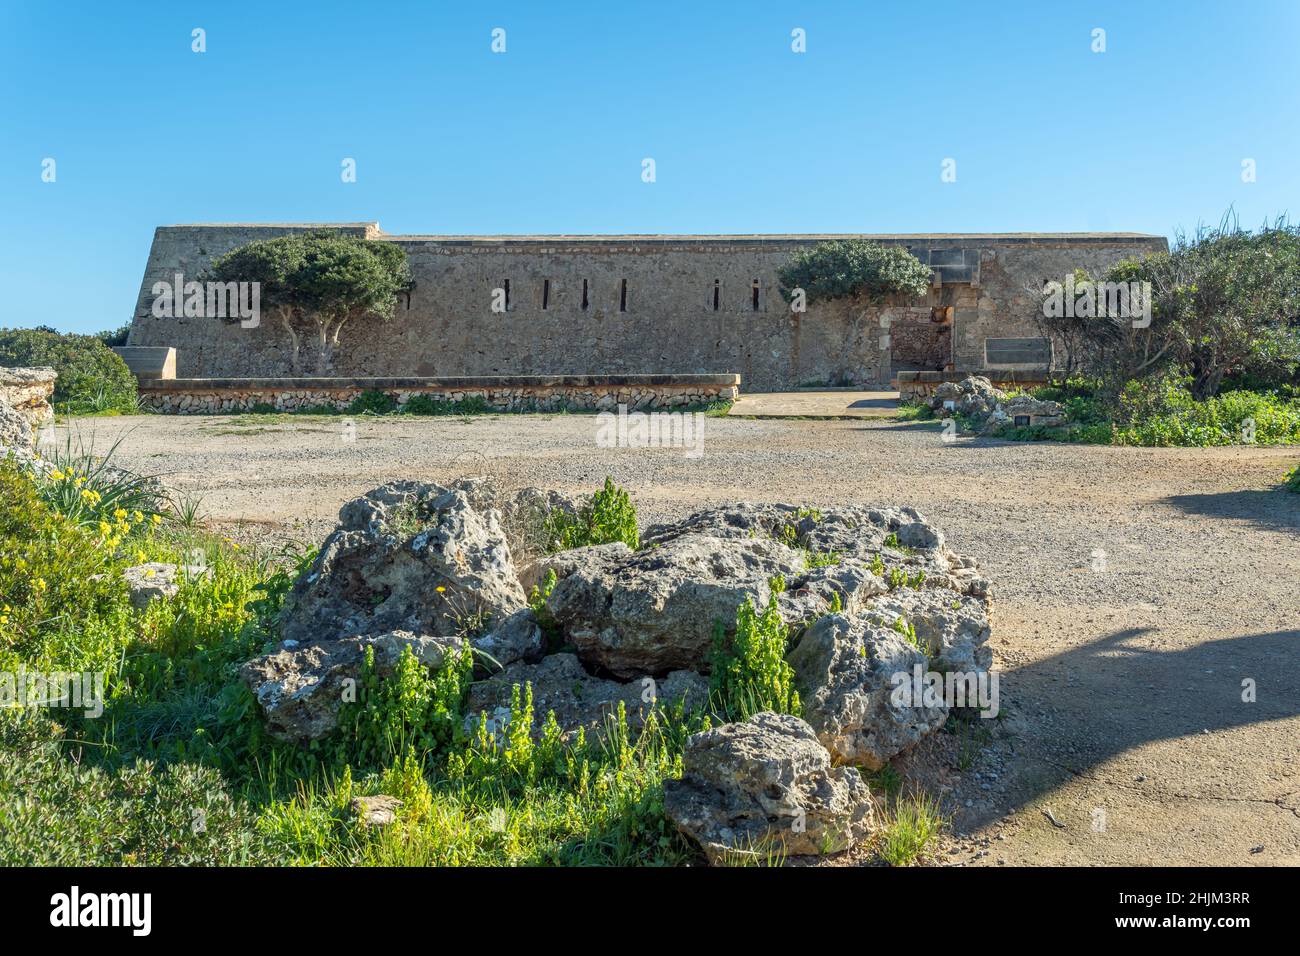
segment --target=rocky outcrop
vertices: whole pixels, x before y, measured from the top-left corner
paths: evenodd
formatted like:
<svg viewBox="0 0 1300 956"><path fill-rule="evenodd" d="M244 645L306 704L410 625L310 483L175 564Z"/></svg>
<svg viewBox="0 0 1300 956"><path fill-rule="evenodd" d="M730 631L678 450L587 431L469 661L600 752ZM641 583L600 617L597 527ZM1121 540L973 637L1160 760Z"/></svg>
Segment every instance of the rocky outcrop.
<svg viewBox="0 0 1300 956"><path fill-rule="evenodd" d="M996 408L998 403L1006 399L1006 393L994 386L989 379L983 376L970 376L959 382L945 382L936 389L930 400L930 407L938 413L951 412L973 418L981 418L988 415Z"/></svg>
<svg viewBox="0 0 1300 956"><path fill-rule="evenodd" d="M807 724L795 717L763 712L743 722L724 725L689 737L685 747L682 779L664 782L664 811L682 832L700 846L711 863L753 858L762 861L780 854L791 856L822 855L846 850L869 834L873 822L870 792L855 768L832 768L830 756Z"/></svg>
<svg viewBox="0 0 1300 956"><path fill-rule="evenodd" d="M354 701L367 648L374 648L375 669L381 676L391 673L407 646L429 670L440 667L449 651L459 648L462 642L457 637L433 637L402 631L305 644L286 639L278 650L251 660L241 667L240 676L253 692L263 712L271 735L283 740L302 743L325 737L336 728L340 709L349 691Z"/></svg>
<svg viewBox="0 0 1300 956"><path fill-rule="evenodd" d="M891 696L900 679L909 681L916 666L927 667L927 656L895 627L872 620L870 615L853 617L831 614L815 622L788 656L807 721L836 762L876 769L944 724L949 710L945 704L927 708L922 701L898 703Z"/></svg>
<svg viewBox="0 0 1300 956"><path fill-rule="evenodd" d="M1054 427L1064 425L1066 421L1064 407L1058 402L1035 399L1027 395L1017 395L998 403L997 407L991 411L980 427L981 433L992 434L1005 427L1012 426L1033 426Z"/></svg>
<svg viewBox="0 0 1300 956"><path fill-rule="evenodd" d="M717 627L734 631L736 608L748 598L765 605L770 593L769 582L777 573L791 578L806 564L801 553L768 538L721 538L706 534L686 534L657 542L648 549L633 552L624 545L608 545L569 551L552 564L560 578L547 601L547 608L584 663L624 678L663 674L675 669L706 667Z"/></svg>
<svg viewBox="0 0 1300 956"><path fill-rule="evenodd" d="M36 441L35 433L40 426L53 419L53 412L50 402L56 375L52 368L37 367L33 368L0 368L0 458L9 455L28 462L34 457Z"/></svg>
<svg viewBox="0 0 1300 956"><path fill-rule="evenodd" d="M284 606L284 637L298 641L321 641L399 629L433 635L478 634L527 605L497 513L474 509L465 490L408 481L388 484L342 506L339 526L327 539L310 569L295 585Z"/></svg>
<svg viewBox="0 0 1300 956"><path fill-rule="evenodd" d="M531 685L537 734L552 710L563 733L600 730L622 704L632 728L640 726L654 703L683 701L688 709L709 707L709 678L719 631L724 639L734 631L737 609L747 598L764 607L772 598L789 630L791 665L811 730L836 762L877 768L941 725L948 714L943 699L895 700L890 691L916 668L979 673L990 666L987 582L974 560L952 551L941 532L914 509L847 506L817 510L778 504L740 503L646 529L639 551L620 543L572 549L540 559L537 568L554 570L557 580L539 613L527 608L508 538L542 523L551 509L577 511L577 500L532 489L506 495L492 481L464 479L448 486L394 481L343 506L338 527L285 602L283 647L244 666L243 675L267 714L273 733L288 740L314 740L335 728L343 683L357 677L366 648L373 645L380 668L390 668L407 645L432 669L465 640L473 646L480 680L470 689L466 725L471 731L485 714L494 733L506 726L514 686Z"/></svg>
<svg viewBox="0 0 1300 956"><path fill-rule="evenodd" d="M944 383L938 387L930 400L930 407L940 415L956 413L970 419L981 434L992 434L1007 426L1060 426L1066 423L1064 408L1059 402L1035 399L1025 394L1011 395L993 386L989 380L981 376L971 376L958 383Z"/></svg>
<svg viewBox="0 0 1300 956"><path fill-rule="evenodd" d="M547 712L553 712L560 730L568 737L582 727L589 733L601 730L623 704L630 728L639 729L654 706L684 704L688 712L708 704L709 681L693 671L674 671L659 679L646 677L628 682L613 681L592 676L572 653L555 653L534 664L518 663L486 680L471 685L465 728L472 733L485 713L490 732L497 733L509 725L511 697L515 686L531 685L535 718L533 728L534 736L541 734Z"/></svg>

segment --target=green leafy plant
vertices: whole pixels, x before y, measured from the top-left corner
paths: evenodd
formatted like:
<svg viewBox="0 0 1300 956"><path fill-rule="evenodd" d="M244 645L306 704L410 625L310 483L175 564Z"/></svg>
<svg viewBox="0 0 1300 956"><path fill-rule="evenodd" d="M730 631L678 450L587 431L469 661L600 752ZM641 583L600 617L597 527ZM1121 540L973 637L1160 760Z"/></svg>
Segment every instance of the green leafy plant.
<svg viewBox="0 0 1300 956"><path fill-rule="evenodd" d="M636 550L640 543L636 509L627 491L615 485L611 477L607 476L602 489L594 494L576 515L557 508L550 511L543 522L543 534L551 552L593 545L621 542Z"/></svg>
<svg viewBox="0 0 1300 956"><path fill-rule="evenodd" d="M360 393L347 408L347 413L353 415L383 415L392 413L398 409L397 399L389 393L374 389L369 389Z"/></svg>
<svg viewBox="0 0 1300 956"><path fill-rule="evenodd" d="M794 682L793 670L784 658L788 648L788 627L781 618L776 595L772 594L767 605L760 613L749 596L738 608L734 632L729 639L720 623L715 626L711 690L721 710L732 720L742 720L766 710L800 716L802 707Z"/></svg>

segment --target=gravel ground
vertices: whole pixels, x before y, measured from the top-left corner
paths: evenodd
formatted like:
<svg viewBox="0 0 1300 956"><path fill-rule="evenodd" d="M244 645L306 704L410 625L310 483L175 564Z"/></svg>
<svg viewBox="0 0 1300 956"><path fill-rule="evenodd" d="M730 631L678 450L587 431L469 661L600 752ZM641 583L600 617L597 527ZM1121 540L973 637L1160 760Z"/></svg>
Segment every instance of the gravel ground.
<svg viewBox="0 0 1300 956"><path fill-rule="evenodd" d="M590 492L609 474L632 491L644 522L682 516L701 507L745 498L822 506L845 502L915 506L944 529L954 549L977 558L994 583L994 648L1001 675L1002 718L966 750L953 734L939 735L902 764L905 775L938 793L953 816L953 832L937 859L960 864L1300 864L1300 497L1272 490L1298 454L1286 449L1129 449L964 439L944 443L935 425L874 421L706 419L702 457L690 458L681 450L597 448L593 416L559 415L355 420L355 435L338 418L156 417L80 420L73 425L101 449L120 435L119 462L201 496L208 514L238 541L318 541L331 529L341 503L385 481L491 473L506 483ZM1256 702L1242 701L1245 679L1256 682Z"/></svg>

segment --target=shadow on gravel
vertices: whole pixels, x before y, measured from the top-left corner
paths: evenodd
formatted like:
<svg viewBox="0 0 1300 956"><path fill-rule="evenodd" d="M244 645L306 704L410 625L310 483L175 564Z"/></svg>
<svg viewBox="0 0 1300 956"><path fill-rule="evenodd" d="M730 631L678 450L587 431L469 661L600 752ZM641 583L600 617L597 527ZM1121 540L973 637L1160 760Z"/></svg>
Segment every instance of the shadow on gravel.
<svg viewBox="0 0 1300 956"><path fill-rule="evenodd" d="M1282 531L1300 534L1300 495L1293 495L1281 490L1245 491L1169 496L1164 501L1186 514L1199 516L1247 521L1265 530Z"/></svg>
<svg viewBox="0 0 1300 956"><path fill-rule="evenodd" d="M1087 775L1106 760L1149 742L1174 739L1300 716L1300 629L1225 637L1188 648L1169 651L1139 645L1139 640L1153 629L1131 627L1026 666L1001 672L1001 681L1016 714L1015 750L1052 767L1046 774L1023 766L1003 806L980 809L965 818L968 824L986 825L1006 813L1005 803L1015 810L1055 790L1074 776ZM1048 734L1035 736L1036 712L1048 708L1054 713ZM1278 739L1279 753L1294 750L1294 739ZM1254 702L1242 699L1253 688Z"/></svg>

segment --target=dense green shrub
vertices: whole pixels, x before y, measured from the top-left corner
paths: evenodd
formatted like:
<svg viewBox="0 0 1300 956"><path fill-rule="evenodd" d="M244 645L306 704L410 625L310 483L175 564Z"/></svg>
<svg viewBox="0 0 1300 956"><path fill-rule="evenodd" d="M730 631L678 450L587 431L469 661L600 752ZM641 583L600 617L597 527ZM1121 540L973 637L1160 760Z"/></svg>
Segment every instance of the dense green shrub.
<svg viewBox="0 0 1300 956"><path fill-rule="evenodd" d="M404 414L421 416L464 415L482 414L492 410L483 396L470 396L458 401L437 398L426 394L415 394L399 410Z"/></svg>
<svg viewBox="0 0 1300 956"><path fill-rule="evenodd" d="M863 239L829 240L797 252L778 274L783 298L789 303L796 288L804 289L807 303L858 296L878 301L891 294L918 297L926 295L931 285L932 277L931 269L901 246L883 245Z"/></svg>
<svg viewBox="0 0 1300 956"><path fill-rule="evenodd" d="M592 545L623 542L633 549L638 548L640 542L636 510L627 491L616 486L611 477L607 476L603 487L574 515L559 509L552 510L544 520L543 534L551 552Z"/></svg>
<svg viewBox="0 0 1300 956"><path fill-rule="evenodd" d="M1283 485L1285 489L1294 493L1300 494L1300 466L1298 466L1285 477Z"/></svg>
<svg viewBox="0 0 1300 956"><path fill-rule="evenodd" d="M362 392L352 401L347 410L348 414L354 415L369 414L382 415L391 413L397 410L398 403L395 397L388 393L380 390L370 389Z"/></svg>
<svg viewBox="0 0 1300 956"><path fill-rule="evenodd" d="M69 334L33 329L0 329L0 366L52 366L57 373L52 400L59 411L68 414L133 414L138 410L136 381L122 359L97 336Z"/></svg>
<svg viewBox="0 0 1300 956"><path fill-rule="evenodd" d="M257 831L255 811L231 797L221 776L211 768L183 763L162 766L142 760L112 771L66 759L58 745L61 729L41 714L13 710L0 712L0 855L9 866L141 866L254 865L274 862L268 840Z"/></svg>

